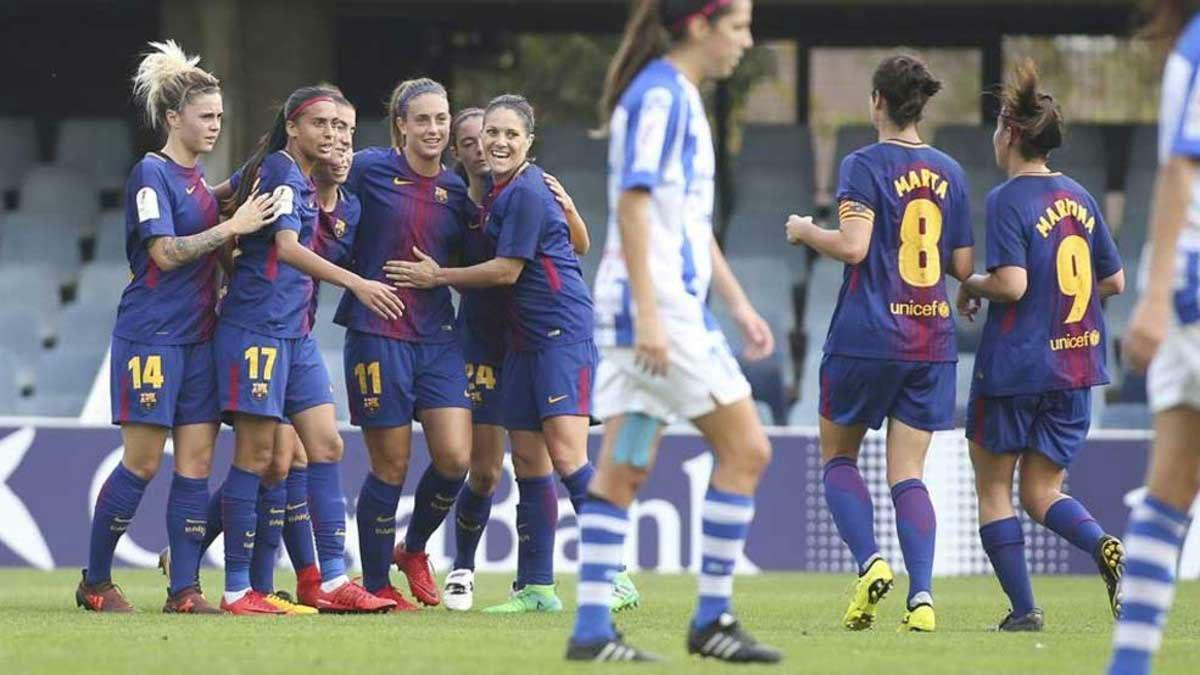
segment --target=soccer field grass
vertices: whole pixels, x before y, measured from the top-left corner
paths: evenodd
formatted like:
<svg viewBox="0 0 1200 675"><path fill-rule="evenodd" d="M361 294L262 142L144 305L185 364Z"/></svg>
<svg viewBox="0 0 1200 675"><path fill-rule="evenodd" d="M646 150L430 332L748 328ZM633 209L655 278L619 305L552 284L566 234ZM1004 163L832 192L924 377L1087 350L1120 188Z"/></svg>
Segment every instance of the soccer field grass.
<svg viewBox="0 0 1200 675"><path fill-rule="evenodd" d="M75 608L72 596L79 573L0 570L0 673L299 673L303 672L398 673L549 673L567 668L562 656L573 614L573 575L559 589L569 610L557 615L487 616L478 613L454 614L439 608L406 615L270 618L162 616L163 578L153 571L120 569L116 579L142 613L132 616L94 615ZM1040 634L996 634L988 631L1007 607L994 579L982 577L935 580L939 629L935 635L897 634L905 579L881 607L881 618L874 630L850 634L837 624L847 596L848 576L779 573L737 578L737 611L757 637L783 649L787 658L777 672L910 674L1009 672L1032 673L1100 673L1108 657L1111 624L1100 580L1086 577L1035 577L1035 589L1047 615L1047 630ZM683 630L693 603L694 583L691 577L641 574L636 577L643 594L643 608L619 616L618 625L634 643L668 658L665 664L636 668L640 672L668 673L720 671L721 665L692 659L683 652ZM1157 673L1195 673L1200 659L1200 583L1181 584ZM479 575L477 606L503 599L508 578L502 575ZM211 598L217 599L221 573L206 569L203 577ZM294 585L290 574L280 573L277 578L284 588ZM629 668L620 666L571 666L571 670Z"/></svg>

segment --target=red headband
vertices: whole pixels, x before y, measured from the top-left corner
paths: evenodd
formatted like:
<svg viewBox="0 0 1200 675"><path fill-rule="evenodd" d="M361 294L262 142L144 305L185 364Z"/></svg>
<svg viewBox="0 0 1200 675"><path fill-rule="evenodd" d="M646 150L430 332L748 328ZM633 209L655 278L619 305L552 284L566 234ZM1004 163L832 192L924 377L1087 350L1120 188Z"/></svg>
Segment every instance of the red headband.
<svg viewBox="0 0 1200 675"><path fill-rule="evenodd" d="M296 119L304 109L312 105L321 102L326 102L335 103L332 97L325 95L318 95L306 100L295 108L286 118L289 121Z"/></svg>
<svg viewBox="0 0 1200 675"><path fill-rule="evenodd" d="M677 32L683 29L690 20L698 16L702 16L708 18L718 10L731 4L733 0L712 0L695 12L686 15L675 21L670 27L671 32Z"/></svg>

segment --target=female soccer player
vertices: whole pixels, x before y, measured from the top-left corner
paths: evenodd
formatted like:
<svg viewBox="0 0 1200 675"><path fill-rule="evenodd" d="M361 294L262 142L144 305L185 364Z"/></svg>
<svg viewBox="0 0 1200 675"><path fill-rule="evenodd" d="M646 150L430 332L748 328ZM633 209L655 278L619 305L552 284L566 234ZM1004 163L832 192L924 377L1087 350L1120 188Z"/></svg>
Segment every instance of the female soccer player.
<svg viewBox="0 0 1200 675"><path fill-rule="evenodd" d="M454 311L448 289L398 291L409 309L404 316L382 321L354 297L344 297L334 321L346 327L345 368L352 423L362 428L370 457L370 471L359 494L357 517L365 587L377 596L404 603L403 596L389 584L388 568L393 560L406 576L413 596L425 606L441 602L424 544L444 520L465 480L471 447L471 415L465 364L455 333ZM365 149L357 153L347 186L362 201L362 215L354 245L354 267L360 274L382 279L385 260L407 256L417 246L446 262L461 249L463 234L476 213L463 182L451 171L442 168L441 157L449 141L450 108L444 87L430 79L403 81L394 91L388 109L394 146ZM403 543L395 548L395 514L408 468L414 415L419 415L433 462L417 485L414 512Z"/></svg>
<svg viewBox="0 0 1200 675"><path fill-rule="evenodd" d="M1197 113L1197 68L1200 63L1200 6L1192 0L1160 0L1146 34L1171 49L1163 73L1159 133L1159 161L1150 238L1147 244L1145 288L1132 315L1123 348L1135 368L1148 371L1148 392L1155 433L1146 482L1147 496L1133 511L1126 531L1126 571L1121 585L1122 613L1114 633L1114 651L1109 672L1114 675L1141 675L1150 672L1152 657L1161 644L1162 632L1172 601L1180 547L1190 522L1189 513L1200 487L1200 452L1194 444L1200 429L1200 249L1200 222L1197 209L1200 194L1195 189L1196 164L1200 157L1200 127L1193 123Z"/></svg>
<svg viewBox="0 0 1200 675"><path fill-rule="evenodd" d="M278 200L266 194L248 198L231 219L218 224L218 207L206 184L200 157L213 149L222 127L222 99L218 79L197 66L200 57L189 57L172 41L150 44L154 51L143 57L134 80L134 97L143 107L150 126L167 134L162 151L147 154L133 169L127 185L127 251L132 277L122 296L113 333L111 377L113 421L121 426L124 448L122 460L107 479L96 501L88 564L75 596L80 607L97 612L128 612L134 609L110 580L115 545L130 524L148 482L159 469L168 432L173 436L175 469L167 507L167 537L179 553L164 613L218 613L202 596L197 577L208 496L207 481L219 421L211 340L215 321L217 249L234 237L254 232L273 219Z"/></svg>
<svg viewBox="0 0 1200 675"><path fill-rule="evenodd" d="M935 627L931 582L936 524L932 504L921 478L933 431L953 428L957 348L944 276L966 279L972 271L972 243L966 179L957 161L922 142L917 127L926 103L942 86L918 59L902 55L886 58L875 70L869 104L880 142L851 153L841 164L837 194L840 230L824 230L807 218L792 216L786 225L789 242L806 245L845 264L844 281L830 326L820 371L820 429L825 499L839 532L859 564L859 581L842 623L852 631L871 627L877 604L895 581L875 542L872 500L856 463L867 427L877 429L887 419L887 477L896 511L897 531L910 580L908 603L901 630L933 631Z"/></svg>
<svg viewBox="0 0 1200 675"><path fill-rule="evenodd" d="M403 313L403 304L386 286L351 273L321 258L309 248L318 212L310 176L318 162L328 161L336 143L337 107L327 88L303 87L290 95L243 172L234 201L243 201L255 182L278 198L280 218L260 235L240 238L229 290L224 299L215 343L222 411L232 416L235 430L235 461L223 488L222 515L225 532L226 593L221 607L238 614L276 614L282 611L251 590L250 565L256 522L255 506L260 478L272 462L279 420L289 418L303 442L309 461L309 493L322 580L316 602L318 610L334 612L387 611L395 603L372 596L346 578L344 567L344 504L340 483L341 439L337 432L329 380L313 337L308 312L314 279L330 282L347 289L373 312L390 321Z"/></svg>
<svg viewBox="0 0 1200 675"><path fill-rule="evenodd" d="M1031 60L1017 64L1000 93L1001 108L993 141L996 161L1010 179L989 194L987 206L987 273L971 275L960 288L957 305L964 317L973 318L982 297L991 301L972 380L967 428L979 502L980 538L1013 609L998 626L1001 631L1039 631L1043 625L1043 613L1035 605L1025 558L1022 528L1012 509L1013 475L1020 463L1020 502L1030 516L1094 557L1106 584L1114 617L1118 614L1117 583L1121 575L1123 550L1119 541L1105 532L1081 503L1061 492L1067 468L1084 443L1090 423L1091 386L1108 383L1102 299L1123 291L1124 276L1114 243L1096 200L1072 179L1047 167L1049 153L1063 142L1063 115L1051 95L1038 89L1038 73Z"/></svg>
<svg viewBox="0 0 1200 675"><path fill-rule="evenodd" d="M565 658L592 661L647 660L655 657L627 645L613 627L608 606L612 579L622 562L630 505L649 472L664 425L677 417L692 421L713 449L716 461L701 512L703 530L697 607L687 629L688 652L729 662L777 663L783 655L749 636L731 612L732 575L753 518L753 495L772 450L755 412L750 388L706 304L710 284L729 307L745 337L747 359L762 359L775 349L770 329L750 303L712 236L715 161L712 136L698 88L707 81L729 77L751 44L751 0L674 0L639 3L632 12L620 48L609 68L599 112L610 130L609 224L606 251L596 281L596 338L604 353L597 374L595 415L605 422L601 462L581 517L581 561L577 619Z"/></svg>
<svg viewBox="0 0 1200 675"><path fill-rule="evenodd" d="M460 268L443 267L418 247L412 249L419 262L396 262L387 266L400 288L438 288L450 285L465 289L509 287L506 307L507 349L501 375L501 417L513 440L514 465L520 495L517 510L520 558L516 591L510 601L484 611L503 613L562 610L553 586L553 547L557 518L557 498L553 475L560 475L572 496L584 492L593 472L586 453L591 387L596 358L592 334L592 306L570 238L564 214L544 181L542 170L527 161L535 126L533 108L520 96L504 95L490 102L483 121L483 149L494 184L484 200L479 226L495 248L494 256L479 264Z"/></svg>

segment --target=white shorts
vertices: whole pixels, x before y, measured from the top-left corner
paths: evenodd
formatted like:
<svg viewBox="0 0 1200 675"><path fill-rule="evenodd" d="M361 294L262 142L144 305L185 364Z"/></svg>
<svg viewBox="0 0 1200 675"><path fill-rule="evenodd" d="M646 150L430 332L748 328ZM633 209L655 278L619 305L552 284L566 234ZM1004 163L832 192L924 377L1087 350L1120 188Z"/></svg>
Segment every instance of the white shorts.
<svg viewBox="0 0 1200 675"><path fill-rule="evenodd" d="M1147 378L1148 401L1151 412L1156 413L1176 407L1184 407L1200 410L1200 324L1191 324L1184 326L1172 325L1150 365Z"/></svg>
<svg viewBox="0 0 1200 675"><path fill-rule="evenodd" d="M665 376L652 376L636 365L634 348L606 347L601 349L601 360L597 368L594 402L594 415L602 420L629 413L642 413L669 423L683 419L692 420L710 413L720 405L729 405L751 396L751 387L739 367L723 335L715 331L694 331L684 335L670 333L669 366Z"/></svg>

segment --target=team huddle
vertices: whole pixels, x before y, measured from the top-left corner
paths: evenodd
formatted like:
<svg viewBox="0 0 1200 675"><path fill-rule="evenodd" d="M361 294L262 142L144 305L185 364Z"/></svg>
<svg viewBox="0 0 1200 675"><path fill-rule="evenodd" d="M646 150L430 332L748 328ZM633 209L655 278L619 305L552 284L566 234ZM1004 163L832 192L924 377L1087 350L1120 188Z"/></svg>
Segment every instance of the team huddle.
<svg viewBox="0 0 1200 675"><path fill-rule="evenodd" d="M708 307L710 289L727 305L752 361L772 353L775 341L712 237L716 160L700 85L729 76L751 44L751 0L638 2L605 82L599 109L609 132L609 228L594 290L586 286L578 259L590 246L588 229L563 186L530 161L536 113L523 96L507 94L453 114L445 87L425 77L400 83L387 105L392 146L353 150L356 108L334 85L303 86L289 96L251 157L227 181L210 188L200 160L216 143L223 115L219 81L172 42L155 43L134 77L134 95L166 143L135 165L126 188L126 247L131 273L113 330L111 384L114 423L121 425L126 453L97 496L88 565L75 595L80 607L103 612L133 611L111 577L112 555L172 437L175 465L166 516L169 544L160 561L170 581L164 612L258 615L416 611L419 605L473 609L475 559L509 442L517 481L518 570L509 598L488 613L560 612L553 565L559 478L581 525L577 616L565 655L575 661L657 660L615 631L612 614L637 607L643 598L623 565L630 506L651 468L664 426L684 419L698 427L717 459L703 505L698 602L686 632L688 652L731 662L778 662L783 655L751 637L731 611L733 571L754 515L754 492L772 452L737 360ZM979 499L980 537L1011 607L999 631L1041 631L1045 619L1034 598L1012 489L1029 516L1095 558L1115 618L1121 616L1125 548L1062 489L1066 469L1084 444L1091 418L1091 387L1108 383L1103 299L1124 290L1123 266L1097 200L1046 162L1064 138L1064 117L1030 62L1019 63L1001 88L993 151L1009 179L987 196L985 273L977 274L966 177L956 160L923 142L917 130L925 105L943 86L917 58L900 55L883 60L871 81L870 110L880 141L843 158L836 191L837 229L792 215L785 238L846 264L821 363L819 418L825 501L860 573L842 624L851 631L870 628L895 579L875 540L872 498L856 462L865 433L887 423L887 473L909 585L901 631L936 631L932 574L936 518L922 475L933 432L953 428L957 349L952 307L971 321L989 301L968 406L967 432ZM332 384L312 333L321 282L345 289L333 321L346 328L344 361L351 422L363 431L371 467L356 499L361 581L345 569L345 512ZM401 542L396 541L396 511L410 460L413 421L420 421L432 462L417 484L414 513ZM224 533L225 585L219 607L204 599L197 574L204 551ZM453 509L457 555L440 588L424 547ZM221 488L209 495L212 451L222 421L235 429L235 457ZM276 589L272 576L282 543L298 575L295 595ZM589 426L603 422L603 447L595 467L586 454ZM389 579L393 564L405 578L412 602ZM960 282L957 298L949 297L947 275Z"/></svg>

